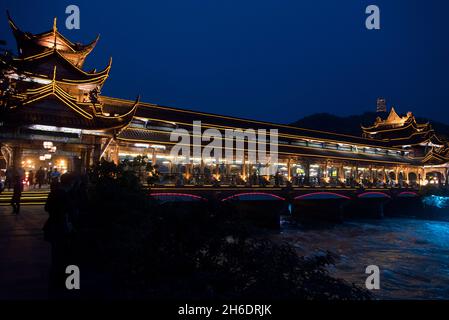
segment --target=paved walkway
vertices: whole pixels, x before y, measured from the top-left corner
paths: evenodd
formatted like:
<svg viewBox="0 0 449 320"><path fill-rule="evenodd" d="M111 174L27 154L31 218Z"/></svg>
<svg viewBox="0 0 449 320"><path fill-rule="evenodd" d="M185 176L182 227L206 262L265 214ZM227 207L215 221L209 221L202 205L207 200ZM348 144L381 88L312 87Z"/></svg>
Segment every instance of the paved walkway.
<svg viewBox="0 0 449 320"><path fill-rule="evenodd" d="M0 299L48 299L48 275L51 257L49 244L43 240L42 228L48 216L41 205L37 206L22 206L21 213L17 216L11 214L11 207L0 207Z"/></svg>

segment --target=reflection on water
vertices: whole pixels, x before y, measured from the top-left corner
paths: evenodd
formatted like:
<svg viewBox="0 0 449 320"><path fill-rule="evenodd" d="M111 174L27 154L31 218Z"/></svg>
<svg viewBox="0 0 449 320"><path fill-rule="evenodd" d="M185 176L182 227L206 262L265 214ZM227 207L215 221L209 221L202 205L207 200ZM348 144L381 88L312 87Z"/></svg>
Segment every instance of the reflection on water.
<svg viewBox="0 0 449 320"><path fill-rule="evenodd" d="M335 253L341 257L335 266L330 268L330 272L335 276L361 286L365 285L366 276L365 269L368 265L378 265L381 271L381 289L373 292L376 298L385 299L449 299L449 223L445 222L405 219L386 219L371 221L353 221L338 225L321 228L306 228L283 222L281 233L277 236L295 246L301 255L306 255L316 254L327 250Z"/></svg>

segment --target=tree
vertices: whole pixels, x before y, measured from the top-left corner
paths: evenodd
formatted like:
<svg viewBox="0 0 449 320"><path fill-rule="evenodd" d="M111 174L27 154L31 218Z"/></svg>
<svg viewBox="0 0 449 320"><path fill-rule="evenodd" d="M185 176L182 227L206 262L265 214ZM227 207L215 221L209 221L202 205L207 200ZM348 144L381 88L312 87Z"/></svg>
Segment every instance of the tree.
<svg viewBox="0 0 449 320"><path fill-rule="evenodd" d="M2 115L12 107L16 106L20 104L20 100L17 95L21 92L16 85L16 81L12 80L11 76L16 75L19 81L25 78L23 71L18 67L13 65L13 60L14 56L12 52L6 48L6 43L4 40L0 40L0 114Z"/></svg>

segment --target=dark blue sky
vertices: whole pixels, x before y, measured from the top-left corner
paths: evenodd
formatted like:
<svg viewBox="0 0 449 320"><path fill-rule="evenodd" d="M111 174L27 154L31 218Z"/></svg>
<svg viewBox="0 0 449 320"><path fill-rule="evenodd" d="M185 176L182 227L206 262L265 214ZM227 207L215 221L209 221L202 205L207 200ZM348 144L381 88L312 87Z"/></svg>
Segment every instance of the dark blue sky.
<svg viewBox="0 0 449 320"><path fill-rule="evenodd" d="M60 31L73 41L89 42L100 32L100 43L87 60L86 68L104 68L110 55L114 58L111 74L104 88L103 94L132 99L139 93L144 101L171 106L284 123L290 123L306 115L318 112L328 112L339 115L347 115L375 109L376 97L383 96L401 112L412 111L418 115L449 122L449 1L445 0L270 0L199 0L129 1L42 0L38 1L2 0L0 4L1 14L8 8L16 22L23 30L35 33L51 29L53 16L58 16ZM377 4L381 10L381 31L368 31L365 27L365 8L370 4ZM81 30L65 30L65 6L76 3L81 9ZM15 44L7 25L7 18L0 18L0 33L15 50Z"/></svg>

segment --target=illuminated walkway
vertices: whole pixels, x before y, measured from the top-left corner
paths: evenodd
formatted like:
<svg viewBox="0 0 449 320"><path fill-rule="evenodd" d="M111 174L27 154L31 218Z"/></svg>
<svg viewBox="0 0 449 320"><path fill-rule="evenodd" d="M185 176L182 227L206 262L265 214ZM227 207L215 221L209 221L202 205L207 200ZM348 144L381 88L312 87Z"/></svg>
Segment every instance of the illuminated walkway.
<svg viewBox="0 0 449 320"><path fill-rule="evenodd" d="M25 190L22 194L21 203L27 205L44 205L49 193L49 189L32 189L30 190ZM0 194L0 207L9 207L10 205L11 199L13 192L10 190L6 190Z"/></svg>

